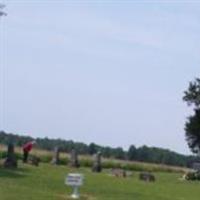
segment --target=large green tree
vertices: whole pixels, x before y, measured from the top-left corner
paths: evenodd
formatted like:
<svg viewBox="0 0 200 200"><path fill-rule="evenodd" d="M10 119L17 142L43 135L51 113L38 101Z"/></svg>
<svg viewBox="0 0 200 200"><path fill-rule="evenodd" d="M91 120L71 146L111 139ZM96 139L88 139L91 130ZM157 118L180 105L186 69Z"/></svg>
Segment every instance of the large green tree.
<svg viewBox="0 0 200 200"><path fill-rule="evenodd" d="M193 115L189 116L187 120L185 125L185 129L186 139L191 150L195 153L200 153L200 78L196 78L194 81L189 83L189 87L188 88L184 93L184 95L183 100L187 102L189 106L193 106L194 111Z"/></svg>

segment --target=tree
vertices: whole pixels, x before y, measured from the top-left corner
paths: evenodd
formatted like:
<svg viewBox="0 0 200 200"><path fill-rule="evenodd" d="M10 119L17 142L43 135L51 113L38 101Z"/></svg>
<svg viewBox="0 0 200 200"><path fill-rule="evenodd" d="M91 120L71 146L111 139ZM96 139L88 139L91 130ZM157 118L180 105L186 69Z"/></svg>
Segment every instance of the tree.
<svg viewBox="0 0 200 200"><path fill-rule="evenodd" d="M124 150L120 147L115 148L113 150L114 158L119 159L120 159L124 160L125 158L125 154Z"/></svg>
<svg viewBox="0 0 200 200"><path fill-rule="evenodd" d="M95 154L95 152L96 154L98 150L97 149L97 145L93 143L90 143L89 147L88 148L88 153L91 155Z"/></svg>
<svg viewBox="0 0 200 200"><path fill-rule="evenodd" d="M0 18L2 16L6 16L6 14L3 10L3 8L6 6L2 4L0 4Z"/></svg>
<svg viewBox="0 0 200 200"><path fill-rule="evenodd" d="M127 155L129 160L136 160L137 156L137 150L135 146L133 145L132 144L129 148Z"/></svg>
<svg viewBox="0 0 200 200"><path fill-rule="evenodd" d="M110 158L112 155L112 148L110 147L103 147L102 150L102 155L107 158Z"/></svg>
<svg viewBox="0 0 200 200"><path fill-rule="evenodd" d="M189 147L193 153L200 153L200 78L196 78L195 81L189 83L189 87L188 88L184 93L184 95L183 100L187 102L189 106L193 106L194 112L194 114L188 117L188 118L185 124L185 130L186 138Z"/></svg>

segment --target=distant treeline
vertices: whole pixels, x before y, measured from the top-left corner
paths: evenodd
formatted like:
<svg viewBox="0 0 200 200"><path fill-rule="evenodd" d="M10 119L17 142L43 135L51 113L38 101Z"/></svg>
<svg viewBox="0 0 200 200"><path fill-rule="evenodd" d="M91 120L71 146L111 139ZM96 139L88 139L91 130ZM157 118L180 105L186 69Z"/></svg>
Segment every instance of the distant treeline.
<svg viewBox="0 0 200 200"><path fill-rule="evenodd" d="M17 146L21 146L25 143L32 140L36 140L38 148L46 150L52 150L55 146L59 147L62 152L69 152L73 149L77 150L79 154L86 155L92 155L99 151L101 151L103 157L108 158L112 158L124 160L137 161L162 164L180 166L190 167L191 163L198 159L194 156L188 156L184 155L168 150L160 148L144 146L137 148L133 145L126 151L120 147L116 148L108 147L101 146L94 143L88 145L83 143L77 142L70 140L69 141L61 139L38 138L34 138L27 136L20 136L15 134L7 133L3 132L5 131L0 131L0 143L5 145L11 142Z"/></svg>

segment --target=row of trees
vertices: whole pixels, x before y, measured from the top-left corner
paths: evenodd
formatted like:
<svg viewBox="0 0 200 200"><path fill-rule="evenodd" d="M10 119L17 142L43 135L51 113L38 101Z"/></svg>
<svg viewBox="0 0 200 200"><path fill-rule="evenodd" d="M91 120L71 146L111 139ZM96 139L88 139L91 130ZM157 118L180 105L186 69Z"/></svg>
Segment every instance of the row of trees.
<svg viewBox="0 0 200 200"><path fill-rule="evenodd" d="M38 148L48 150L52 150L55 146L59 146L60 150L64 152L69 152L73 149L75 149L81 154L87 154L92 155L101 150L103 156L107 158L112 158L125 160L136 161L140 161L154 163L158 163L170 165L183 166L187 166L191 161L195 159L195 157L182 155L171 151L159 148L151 147L144 146L137 148L133 145L131 145L127 152L123 148L119 147L118 148L106 147L101 146L94 143L89 144L89 145L82 143L72 141L72 140L68 141L60 139L38 138L36 138ZM13 134L9 134L2 131L0 131L0 143L4 144L8 144L10 142L14 143L17 146L21 146L28 141L35 139L28 136L21 136Z"/></svg>

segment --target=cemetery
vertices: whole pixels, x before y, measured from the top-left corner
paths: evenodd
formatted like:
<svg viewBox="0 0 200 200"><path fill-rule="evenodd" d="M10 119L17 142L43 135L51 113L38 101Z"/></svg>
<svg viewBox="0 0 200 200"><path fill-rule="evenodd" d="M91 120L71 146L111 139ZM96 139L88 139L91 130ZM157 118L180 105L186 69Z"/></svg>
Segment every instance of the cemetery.
<svg viewBox="0 0 200 200"><path fill-rule="evenodd" d="M33 0L23 1L11 1L1 0L0 5L0 148L0 200L159 200L200 200L200 79L199 75L200 29L200 1L196 0L192 1L187 0L169 1L132 0L104 1L100 0L37 1ZM184 101L190 109L182 106Z"/></svg>
<svg viewBox="0 0 200 200"><path fill-rule="evenodd" d="M0 170L0 193L3 200L26 200L31 197L32 200L68 200L72 199L89 200L130 200L134 199L143 200L170 200L173 194L173 200L185 199L186 200L199 200L199 192L200 182L196 181L192 182L187 178L180 180L180 178L185 172L189 178L194 171L183 168L171 168L171 173L166 170L148 172L148 167L145 171L135 170L126 170L119 168L103 168L105 160L101 156L100 151L91 158L92 163L91 167L81 166L81 159L73 148L70 155L64 155L69 158L68 165L59 163L64 157L59 154L59 150L56 146L50 153L53 159L50 162L46 163L38 161L38 154L37 150L33 151L27 163L25 165L21 159L16 160L14 153L14 145L9 145L7 150L5 146L3 149L7 151L7 157L1 161ZM4 163L13 163L12 167ZM151 169L151 164L147 164L147 166ZM35 163L35 158L37 162Z"/></svg>

